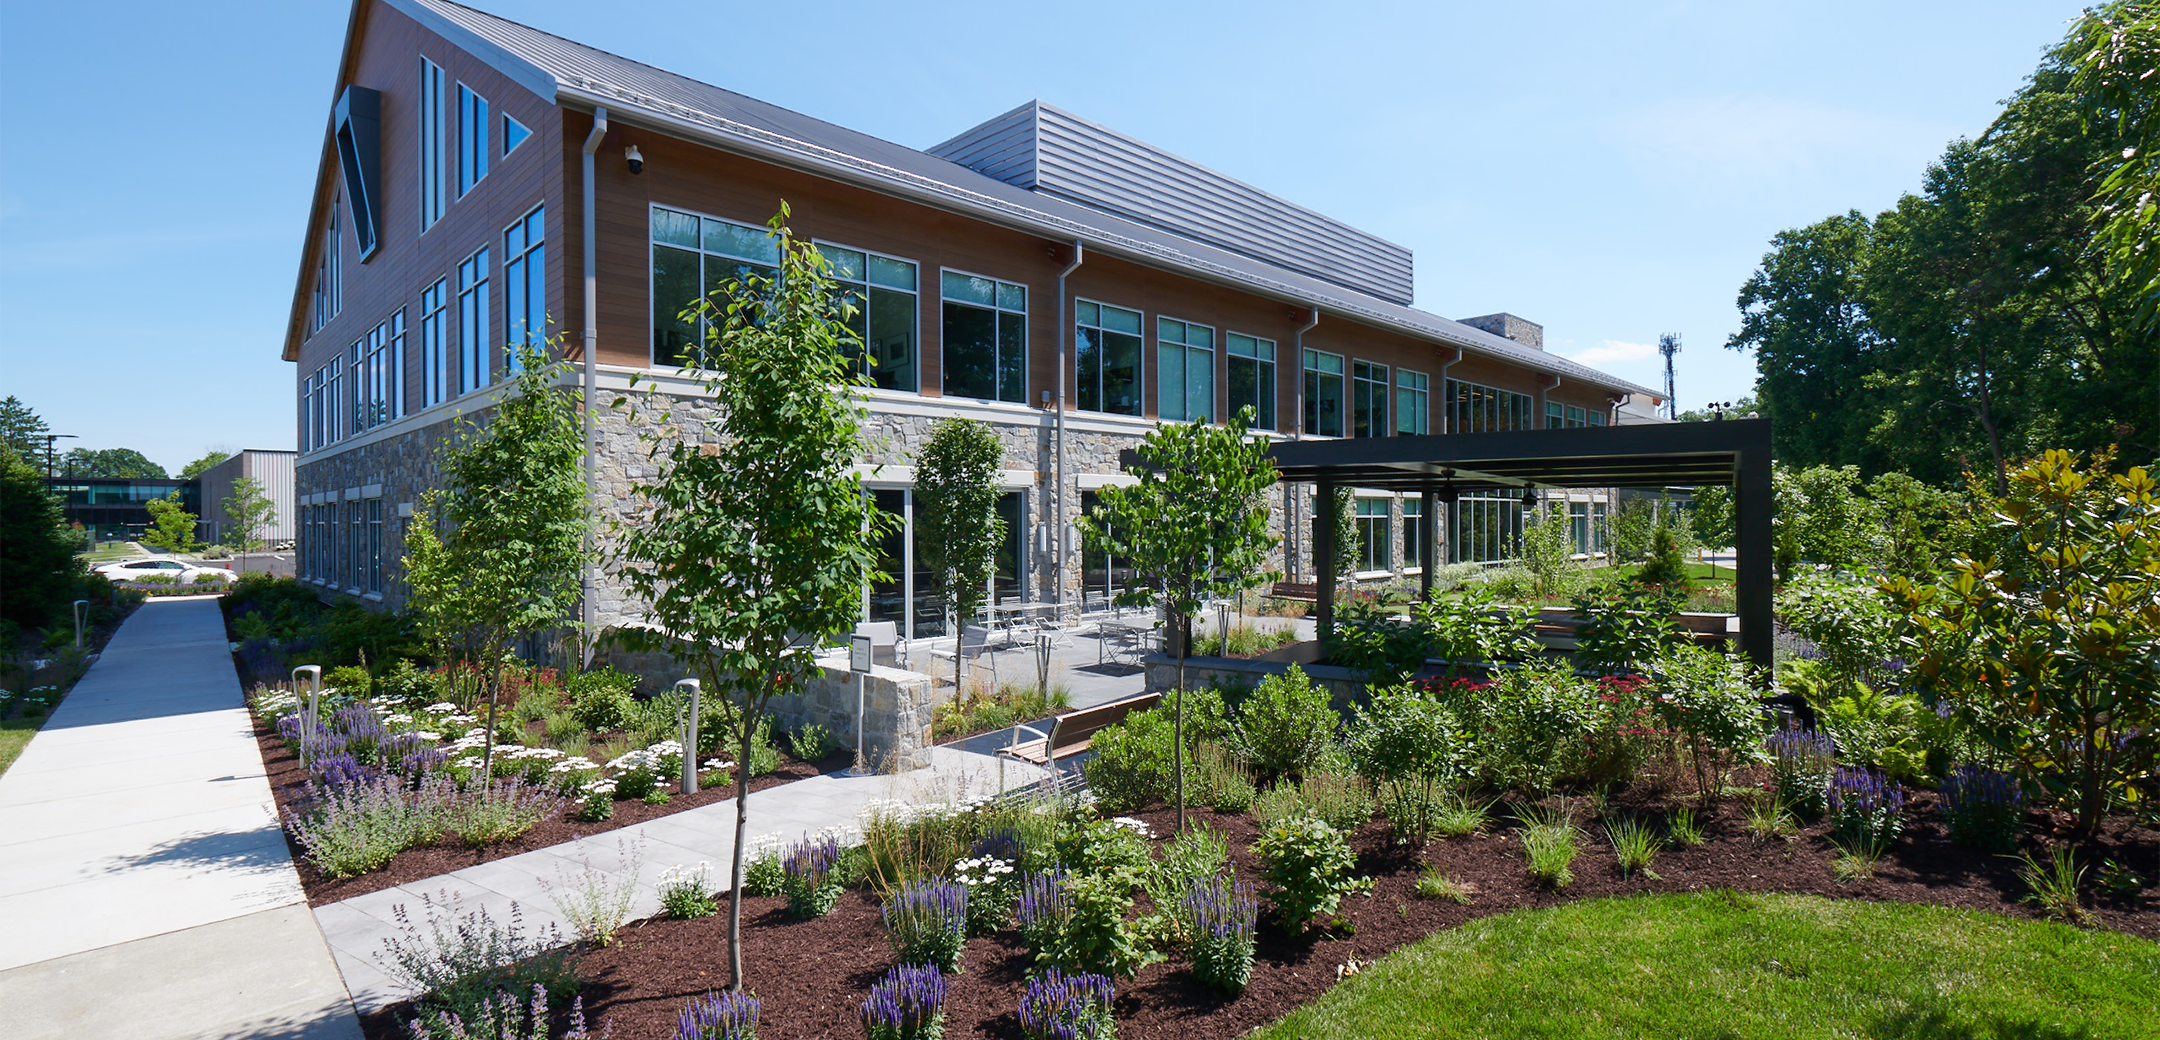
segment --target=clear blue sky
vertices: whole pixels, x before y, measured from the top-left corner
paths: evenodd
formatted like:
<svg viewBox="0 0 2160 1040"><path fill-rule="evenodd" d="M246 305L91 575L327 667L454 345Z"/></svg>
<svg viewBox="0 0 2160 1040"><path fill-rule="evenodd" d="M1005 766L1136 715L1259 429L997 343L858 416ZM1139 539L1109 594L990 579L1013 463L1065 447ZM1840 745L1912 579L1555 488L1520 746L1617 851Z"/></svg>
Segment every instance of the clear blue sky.
<svg viewBox="0 0 2160 1040"><path fill-rule="evenodd" d="M1035 96L1413 248L1418 306L1453 318L1506 310L1545 324L1548 347L1649 386L1661 381L1656 336L1681 332L1680 399L1685 408L1750 392L1753 361L1721 346L1739 323L1734 298L1776 232L1855 207L1872 215L1919 185L1924 167L1953 138L1979 134L2080 9L2077 0L1902 2L1397 3L785 4L483 0L491 12L901 143L924 147ZM209 448L293 447L293 368L278 358L348 5L337 0L208 3L0 0L0 395L19 395L78 446L136 448L174 471Z"/></svg>

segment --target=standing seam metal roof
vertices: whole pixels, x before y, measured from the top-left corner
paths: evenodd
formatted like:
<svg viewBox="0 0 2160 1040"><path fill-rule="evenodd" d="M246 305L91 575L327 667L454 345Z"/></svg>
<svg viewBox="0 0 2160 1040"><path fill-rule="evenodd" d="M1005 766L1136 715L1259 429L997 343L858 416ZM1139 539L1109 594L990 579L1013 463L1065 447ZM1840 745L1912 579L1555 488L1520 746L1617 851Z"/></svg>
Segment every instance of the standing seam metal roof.
<svg viewBox="0 0 2160 1040"><path fill-rule="evenodd" d="M950 161L444 0L383 0L555 105L567 100L609 106L610 116L642 117L765 157L787 159L814 172L888 193L899 192L1046 237L1071 239L1156 266L1201 275L1444 345L1453 346L1616 391L1658 393L1572 361L1412 308L1355 292L1306 275L1053 196L1032 192Z"/></svg>

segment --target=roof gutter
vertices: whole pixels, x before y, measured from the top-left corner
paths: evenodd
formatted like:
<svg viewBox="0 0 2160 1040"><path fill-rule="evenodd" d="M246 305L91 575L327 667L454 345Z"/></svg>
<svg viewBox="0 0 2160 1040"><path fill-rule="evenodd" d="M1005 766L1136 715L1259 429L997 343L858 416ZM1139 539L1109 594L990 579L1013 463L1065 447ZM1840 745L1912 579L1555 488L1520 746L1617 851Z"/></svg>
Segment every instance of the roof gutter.
<svg viewBox="0 0 2160 1040"><path fill-rule="evenodd" d="M597 510L595 480L597 467L593 415L597 393L596 355L597 347L597 276L595 155L608 131L608 119L605 107L595 107L592 127L581 148L582 200L583 318L581 359L583 466L586 513L585 546L581 594L581 642L584 667L591 667L595 643L597 586L595 537L591 521Z"/></svg>
<svg viewBox="0 0 2160 1040"><path fill-rule="evenodd" d="M1321 295L1136 241L1075 221L1008 203L776 134L747 127L734 131L684 116L652 110L659 102L627 92L610 96L567 82L559 87L558 102L596 108L611 103L636 105L631 120L661 132L814 175L837 180L1037 236L1086 238L1097 250L1152 267L1201 278L1306 308L1324 307L1342 316L1425 340L1468 349L1480 349L1480 344L1395 319L1352 300ZM1586 368L1576 376L1596 385L1631 392L1641 389ZM1493 352L1495 359L1520 366L1525 361Z"/></svg>

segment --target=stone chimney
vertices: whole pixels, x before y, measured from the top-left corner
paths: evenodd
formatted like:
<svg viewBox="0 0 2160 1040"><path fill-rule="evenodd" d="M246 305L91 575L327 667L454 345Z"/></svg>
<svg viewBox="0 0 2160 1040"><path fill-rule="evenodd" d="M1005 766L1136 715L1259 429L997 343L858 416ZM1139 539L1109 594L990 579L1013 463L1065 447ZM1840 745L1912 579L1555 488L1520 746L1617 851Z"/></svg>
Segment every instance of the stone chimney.
<svg viewBox="0 0 2160 1040"><path fill-rule="evenodd" d="M1470 318L1459 319L1459 323L1505 338L1542 351L1542 326L1538 324L1508 313L1502 312Z"/></svg>

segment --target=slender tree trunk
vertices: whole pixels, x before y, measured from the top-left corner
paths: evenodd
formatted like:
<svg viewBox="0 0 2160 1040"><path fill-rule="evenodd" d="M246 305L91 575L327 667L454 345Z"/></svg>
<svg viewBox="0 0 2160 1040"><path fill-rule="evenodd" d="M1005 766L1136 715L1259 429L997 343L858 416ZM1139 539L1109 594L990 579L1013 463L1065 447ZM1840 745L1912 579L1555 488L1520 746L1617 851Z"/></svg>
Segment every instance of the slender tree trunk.
<svg viewBox="0 0 2160 1040"><path fill-rule="evenodd" d="M1182 833L1185 823L1184 745L1182 737L1184 717L1184 693L1186 682L1186 661L1190 648L1189 619L1178 619L1179 631L1185 636L1180 641L1177 663L1177 680L1175 693L1173 758L1175 779L1174 784L1176 811L1176 831Z"/></svg>
<svg viewBox="0 0 2160 1040"><path fill-rule="evenodd" d="M751 758L751 714L747 698L742 710L736 714L739 732L735 795L737 806L734 844L732 853L729 925L729 990L741 992L744 982L741 925L747 814L746 808Z"/></svg>
<svg viewBox="0 0 2160 1040"><path fill-rule="evenodd" d="M1979 394L1976 410L1987 439L1995 473L1994 486L1997 495L2007 494L2006 468L2000 438L2000 434L1993 417L1991 393L1987 371L1987 352L1982 346L1979 361L1978 384Z"/></svg>
<svg viewBox="0 0 2160 1040"><path fill-rule="evenodd" d="M483 757L482 786L483 794L489 793L492 785L492 751L496 738L499 698L503 665L499 653L486 677L489 705L486 727L486 742Z"/></svg>

